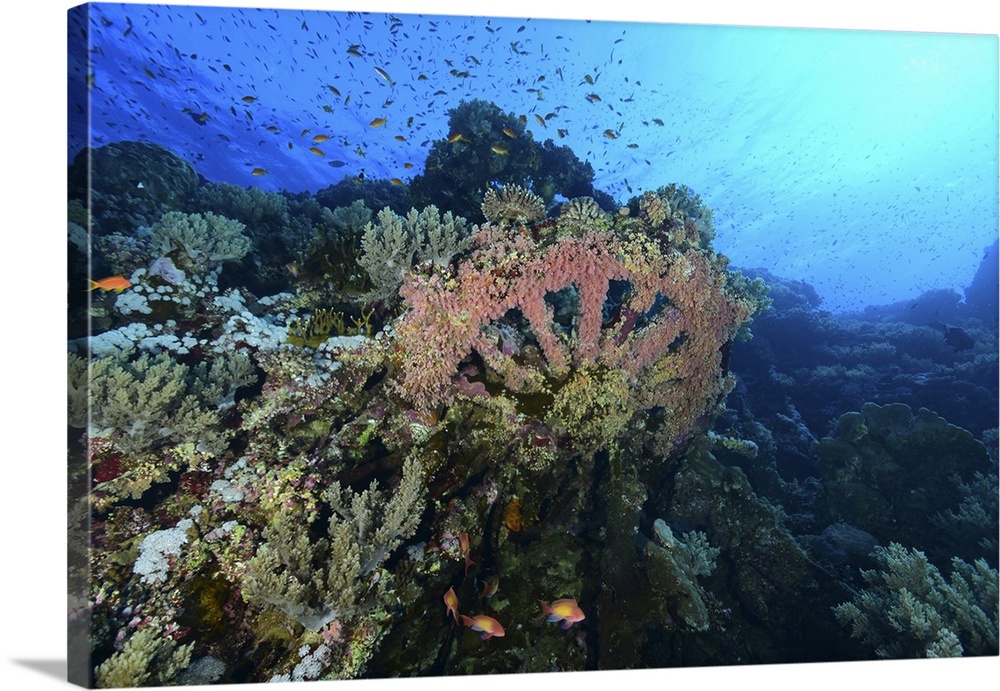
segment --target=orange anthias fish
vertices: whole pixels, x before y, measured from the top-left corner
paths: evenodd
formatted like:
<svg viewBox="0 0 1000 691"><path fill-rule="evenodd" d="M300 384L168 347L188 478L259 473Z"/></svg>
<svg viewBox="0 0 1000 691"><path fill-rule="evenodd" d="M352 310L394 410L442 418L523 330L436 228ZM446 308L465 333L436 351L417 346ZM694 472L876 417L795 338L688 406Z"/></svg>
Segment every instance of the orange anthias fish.
<svg viewBox="0 0 1000 691"><path fill-rule="evenodd" d="M460 615L463 625L470 628L475 631L482 631L481 641L494 637L503 637L505 632L501 624L495 619L487 615L478 615L471 617Z"/></svg>
<svg viewBox="0 0 1000 691"><path fill-rule="evenodd" d="M482 596L488 599L493 597L498 590L499 584L499 577L495 577L492 582L482 581L483 587Z"/></svg>
<svg viewBox="0 0 1000 691"><path fill-rule="evenodd" d="M458 599L453 587L450 587L448 591L444 594L443 600L447 608L446 615L451 614L454 616L455 623L459 624Z"/></svg>
<svg viewBox="0 0 1000 691"><path fill-rule="evenodd" d="M86 290L91 291L97 289L104 291L113 291L120 293L133 285L129 280L120 275L116 275L95 281L90 279L90 287Z"/></svg>
<svg viewBox="0 0 1000 691"><path fill-rule="evenodd" d="M458 535L461 555L465 557L466 567L466 575L470 566L476 563L470 558L470 550L469 537L467 532L464 532Z"/></svg>
<svg viewBox="0 0 1000 691"><path fill-rule="evenodd" d="M561 599L554 601L550 604L540 600L543 616L546 616L549 622L553 622L562 621L561 629L565 630L569 628L574 624L585 619L585 615L579 607L575 599L570 598L568 599Z"/></svg>

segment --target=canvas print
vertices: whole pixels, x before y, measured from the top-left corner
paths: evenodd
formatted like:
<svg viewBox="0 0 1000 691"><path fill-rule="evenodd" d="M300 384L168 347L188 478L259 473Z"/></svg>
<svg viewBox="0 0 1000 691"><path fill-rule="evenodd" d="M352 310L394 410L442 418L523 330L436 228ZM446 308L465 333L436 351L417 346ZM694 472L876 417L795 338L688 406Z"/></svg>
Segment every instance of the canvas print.
<svg viewBox="0 0 1000 691"><path fill-rule="evenodd" d="M349 11L90 3L68 11L68 217L69 677L77 685L105 688L998 655L998 482L997 37Z"/></svg>

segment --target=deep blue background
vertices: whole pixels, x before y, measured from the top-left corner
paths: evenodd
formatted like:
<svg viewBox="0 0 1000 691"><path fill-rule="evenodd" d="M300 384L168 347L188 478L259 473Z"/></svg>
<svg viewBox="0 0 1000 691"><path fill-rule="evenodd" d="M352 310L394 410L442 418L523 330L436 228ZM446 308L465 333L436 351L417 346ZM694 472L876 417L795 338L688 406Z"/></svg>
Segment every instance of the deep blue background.
<svg viewBox="0 0 1000 691"><path fill-rule="evenodd" d="M484 98L526 118L535 138L569 146L596 169L596 184L620 200L674 181L689 184L716 211L717 247L739 266L768 268L776 274L812 282L823 298L823 308L839 311L914 297L925 289L966 287L997 228L997 37L992 36L430 16L284 10L101 4L92 5L92 144L128 139L154 141L189 159L206 178L273 190L314 191L364 170L367 176L408 179L419 172L430 143L447 136L447 111L463 99ZM87 142L86 103L70 101L69 159ZM314 134L330 135L319 156L309 152ZM267 176L251 176L254 167L266 168ZM383 127L370 127L375 118L387 119Z"/></svg>

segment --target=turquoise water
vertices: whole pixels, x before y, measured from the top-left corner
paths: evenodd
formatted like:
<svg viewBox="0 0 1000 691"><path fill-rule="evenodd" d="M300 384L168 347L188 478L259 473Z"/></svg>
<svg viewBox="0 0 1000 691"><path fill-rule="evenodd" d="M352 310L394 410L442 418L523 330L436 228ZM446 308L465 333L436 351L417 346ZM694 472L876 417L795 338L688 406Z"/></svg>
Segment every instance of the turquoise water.
<svg viewBox="0 0 1000 691"><path fill-rule="evenodd" d="M70 94L69 160L83 147L130 139L160 143L190 161L205 178L274 191L314 192L351 175L408 181L420 173L431 143L447 137L448 110L471 98L491 100L504 111L523 115L536 140L553 139L593 165L596 185L623 203L630 197L675 181L690 185L715 211L716 247L740 267L758 267L815 285L827 310L843 311L915 297L929 288L963 289L971 280L985 247L998 236L997 36L819 30L226 8L95 4L90 18L91 98ZM331 138L315 145L317 133Z"/></svg>

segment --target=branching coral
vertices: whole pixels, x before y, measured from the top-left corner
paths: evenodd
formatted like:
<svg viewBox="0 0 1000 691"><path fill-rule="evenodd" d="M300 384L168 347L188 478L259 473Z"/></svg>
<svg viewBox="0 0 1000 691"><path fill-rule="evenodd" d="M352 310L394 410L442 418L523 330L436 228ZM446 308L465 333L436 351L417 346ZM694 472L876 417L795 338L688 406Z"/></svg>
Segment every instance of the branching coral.
<svg viewBox="0 0 1000 691"><path fill-rule="evenodd" d="M207 264L216 264L223 261L239 260L249 252L251 247L249 238L243 234L244 224L209 212L202 214L186 214L179 212L167 212L152 228L153 244L164 254L177 250L184 250L179 259L186 259L185 266L204 269Z"/></svg>
<svg viewBox="0 0 1000 691"><path fill-rule="evenodd" d="M162 624L154 620L145 624L127 639L122 650L114 654L96 668L96 685L101 688L117 688L150 685L168 685L190 664L193 644L179 645L164 632Z"/></svg>
<svg viewBox="0 0 1000 691"><path fill-rule="evenodd" d="M937 657L970 655L997 655L998 575L982 558L971 564L953 557L951 576L947 581L921 551L891 543L889 547L875 547L874 555L881 570L861 570L868 587L854 599L833 608L839 623L851 627L852 637L873 648L879 657L889 658Z"/></svg>
<svg viewBox="0 0 1000 691"><path fill-rule="evenodd" d="M165 481L172 469L222 452L231 434L221 425L221 411L232 406L236 389L256 381L256 371L247 356L239 353L190 367L164 353L154 357L144 353L135 360L114 356L96 358L91 361L88 386L89 418L81 415L81 376L85 375L81 358L70 354L70 367L76 378L76 388L70 390L70 423L90 427L92 462L96 465L94 479L102 493L137 498L154 483Z"/></svg>
<svg viewBox="0 0 1000 691"><path fill-rule="evenodd" d="M715 562L720 550L710 545L705 534L699 531L692 531L683 539L676 537L670 527L661 519L657 519L653 525L655 541L645 541L644 546L650 583L659 600L656 605L665 612L667 621L675 621L694 630L704 631L709 628L710 620L706 601L708 596L699 584L696 578L710 576L715 567Z"/></svg>
<svg viewBox="0 0 1000 691"><path fill-rule="evenodd" d="M314 229L313 235L306 248L298 256L298 270L302 278L323 286L330 286L341 293L358 294L367 292L372 285L368 274L359 264L359 258L362 251L362 236L372 217L372 213L362 200L357 200L350 205L329 209L323 206Z"/></svg>
<svg viewBox="0 0 1000 691"><path fill-rule="evenodd" d="M317 348L333 334L341 334L345 333L344 315L340 312L335 312L331 309L319 309L311 317L304 321L297 318L289 323L288 330L287 342L298 347L304 347Z"/></svg>
<svg viewBox="0 0 1000 691"><path fill-rule="evenodd" d="M68 424L73 427L82 428L86 426L89 409L89 365L87 359L71 353L68 356L68 365L67 369L68 379Z"/></svg>
<svg viewBox="0 0 1000 691"><path fill-rule="evenodd" d="M377 578L378 588L372 588L375 582L369 577L403 541L411 536L419 523L426 486L425 472L417 456L413 455L405 462L399 485L391 495L380 490L374 481L368 489L358 494L335 483L323 492L322 499L332 513L325 536L313 541L302 525L316 523L318 516L314 510L304 517L292 510L278 511L264 532L265 542L250 561L242 589L246 599L276 606L309 630L318 630L334 619L353 615L374 605L374 599L385 581Z"/></svg>
<svg viewBox="0 0 1000 691"><path fill-rule="evenodd" d="M394 299L406 273L416 264L429 262L438 267L446 267L454 255L468 247L468 230L464 218L453 216L449 211L440 216L437 207L431 205L421 211L412 208L405 218L394 213L386 206L377 215L378 223L366 225L361 241L362 253L357 262L370 274L374 287L368 296L371 301L390 301Z"/></svg>
<svg viewBox="0 0 1000 691"><path fill-rule="evenodd" d="M210 212L238 221L255 228L268 227L276 231L286 228L289 224L288 200L280 194L267 192L257 187L244 188L233 184L211 182L199 187L194 198L195 207L203 212Z"/></svg>

